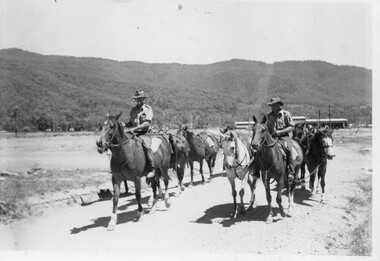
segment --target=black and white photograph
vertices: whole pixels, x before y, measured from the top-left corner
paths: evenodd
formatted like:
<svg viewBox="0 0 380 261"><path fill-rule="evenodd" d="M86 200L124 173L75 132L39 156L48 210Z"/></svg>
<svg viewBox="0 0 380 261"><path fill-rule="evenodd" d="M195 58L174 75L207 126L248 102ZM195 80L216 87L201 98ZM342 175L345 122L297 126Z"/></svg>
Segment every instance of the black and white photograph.
<svg viewBox="0 0 380 261"><path fill-rule="evenodd" d="M0 260L132 260L378 260L380 246L378 224L378 146L376 137L380 134L377 99L380 34L380 3L374 0L273 0L267 1L243 0L0 0Z"/></svg>

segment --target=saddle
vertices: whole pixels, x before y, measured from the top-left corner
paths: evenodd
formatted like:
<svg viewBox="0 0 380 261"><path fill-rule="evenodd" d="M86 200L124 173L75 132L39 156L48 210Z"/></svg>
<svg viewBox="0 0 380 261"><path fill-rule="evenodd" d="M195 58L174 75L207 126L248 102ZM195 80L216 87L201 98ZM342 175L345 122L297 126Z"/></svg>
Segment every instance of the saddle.
<svg viewBox="0 0 380 261"><path fill-rule="evenodd" d="M197 135L201 140L202 142L210 148L216 147L215 146L215 144L212 138L208 135L203 133L203 136L202 133L200 133Z"/></svg>
<svg viewBox="0 0 380 261"><path fill-rule="evenodd" d="M287 160L286 150L288 150L288 145L286 141L284 140L278 140L279 144L280 144L279 149L280 147L280 151L285 161ZM299 153L298 152L294 147L293 145L292 150L293 161L294 160L295 160L299 157Z"/></svg>

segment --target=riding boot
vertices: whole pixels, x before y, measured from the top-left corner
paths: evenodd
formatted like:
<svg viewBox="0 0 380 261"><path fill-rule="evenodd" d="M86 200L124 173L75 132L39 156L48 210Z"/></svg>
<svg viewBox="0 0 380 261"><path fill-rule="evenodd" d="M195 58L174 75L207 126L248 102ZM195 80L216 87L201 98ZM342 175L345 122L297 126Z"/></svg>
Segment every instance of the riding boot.
<svg viewBox="0 0 380 261"><path fill-rule="evenodd" d="M154 169L153 156L153 152L150 147L146 146L145 142L142 142L143 147L146 158L147 169L148 171L147 178L153 178L155 176Z"/></svg>

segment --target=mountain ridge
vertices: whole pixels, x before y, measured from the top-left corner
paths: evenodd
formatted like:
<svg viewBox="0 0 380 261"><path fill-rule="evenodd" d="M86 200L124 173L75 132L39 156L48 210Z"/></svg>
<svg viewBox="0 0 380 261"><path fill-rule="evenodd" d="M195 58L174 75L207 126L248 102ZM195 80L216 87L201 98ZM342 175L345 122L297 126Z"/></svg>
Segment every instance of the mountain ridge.
<svg viewBox="0 0 380 261"><path fill-rule="evenodd" d="M93 129L105 114L123 111L123 120L127 120L130 107L134 105L132 97L136 89L143 89L148 95L147 103L154 108L154 123L161 126L183 123L191 123L195 126L203 127L220 125L251 118L252 114L262 115L270 111L266 104L270 97L279 96L284 100L285 106L292 114L315 118L318 112L322 111L322 117L326 115L328 105L332 108L332 117L346 118L351 122L371 122L372 104L372 71L362 67L343 65L336 65L323 61L285 61L269 64L264 62L235 59L204 65L192 65L173 63L147 63L136 61L117 61L101 58L48 55L38 54L13 48L0 50L0 88L1 92L0 117L3 129L9 130L15 127L14 110L18 105L19 115L19 126L34 129L43 129L55 127L65 130L71 127L78 129Z"/></svg>

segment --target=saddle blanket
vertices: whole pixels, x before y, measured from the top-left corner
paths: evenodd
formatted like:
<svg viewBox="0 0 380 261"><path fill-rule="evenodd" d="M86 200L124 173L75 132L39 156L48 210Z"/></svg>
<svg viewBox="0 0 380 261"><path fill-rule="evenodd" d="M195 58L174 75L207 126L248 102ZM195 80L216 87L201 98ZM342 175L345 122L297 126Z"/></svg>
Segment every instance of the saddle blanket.
<svg viewBox="0 0 380 261"><path fill-rule="evenodd" d="M153 153L157 152L158 149L162 141L160 138L152 137L152 141L151 148L153 152Z"/></svg>
<svg viewBox="0 0 380 261"><path fill-rule="evenodd" d="M214 147L215 145L213 139L211 137L207 136L206 140L208 143L210 147Z"/></svg>

